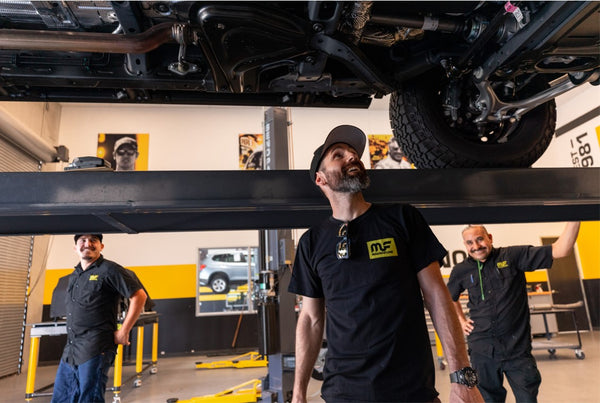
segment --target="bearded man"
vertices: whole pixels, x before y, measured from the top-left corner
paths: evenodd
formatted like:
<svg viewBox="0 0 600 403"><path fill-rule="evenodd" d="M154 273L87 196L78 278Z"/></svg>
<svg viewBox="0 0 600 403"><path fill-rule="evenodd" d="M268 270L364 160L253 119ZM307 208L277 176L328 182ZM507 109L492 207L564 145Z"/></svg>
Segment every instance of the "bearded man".
<svg viewBox="0 0 600 403"><path fill-rule="evenodd" d="M300 239L288 291L304 296L296 330L296 363L293 402L304 403L311 372L320 349L326 322L328 349L323 373L322 398L328 402L440 402L435 387L435 372L431 345L425 320L424 307L428 308L448 359L452 383L449 402L483 402L475 383L477 374L470 368L465 344L458 318L440 272L440 263L447 253L418 211L410 205L375 205L366 201L361 192L369 186L369 178L361 160L366 141L365 133L353 126L343 125L332 129L324 143L314 153L310 169L310 177L329 201L333 215L320 224L308 230Z"/></svg>
<svg viewBox="0 0 600 403"><path fill-rule="evenodd" d="M480 375L480 390L486 402L505 402L507 393L503 385L505 375L517 402L536 402L541 378L535 359L532 354L530 316L525 272L551 267L554 259L570 255L577 238L580 226L580 222L568 222L559 238L552 245L540 246L523 245L493 248L492 236L483 225L467 225L462 232L463 242L469 255L466 260L456 265L451 272L448 287L464 333L467 337L471 363ZM467 289L468 295L469 318L464 315L459 297Z"/></svg>

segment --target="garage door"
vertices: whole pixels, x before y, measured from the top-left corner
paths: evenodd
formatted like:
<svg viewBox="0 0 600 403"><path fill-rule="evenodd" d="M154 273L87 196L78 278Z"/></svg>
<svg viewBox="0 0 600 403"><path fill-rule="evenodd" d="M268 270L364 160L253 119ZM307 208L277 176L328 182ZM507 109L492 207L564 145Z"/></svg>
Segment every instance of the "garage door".
<svg viewBox="0 0 600 403"><path fill-rule="evenodd" d="M24 336L27 301L26 291L28 287L31 258L31 252L33 245L33 237L25 236L0 237L0 377L20 372L22 356L22 348ZM0 133L0 172L22 172L39 171L40 163L2 138Z"/></svg>

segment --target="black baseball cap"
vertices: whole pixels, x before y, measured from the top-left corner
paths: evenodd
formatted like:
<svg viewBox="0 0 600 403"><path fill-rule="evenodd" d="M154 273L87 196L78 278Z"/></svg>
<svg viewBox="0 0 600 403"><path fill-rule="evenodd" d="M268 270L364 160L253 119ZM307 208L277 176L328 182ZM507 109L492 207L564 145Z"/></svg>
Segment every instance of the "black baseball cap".
<svg viewBox="0 0 600 403"><path fill-rule="evenodd" d="M77 234L75 235L74 236L74 240L76 244L77 242L77 241L81 236L86 235L90 235L99 239L99 240L102 244L103 236L102 234Z"/></svg>
<svg viewBox="0 0 600 403"><path fill-rule="evenodd" d="M315 150L309 171L311 180L315 182L317 170L318 171L322 158L331 145L338 143L345 143L354 149L361 158L366 144L366 136L364 132L355 126L347 125L340 125L331 130L323 144Z"/></svg>

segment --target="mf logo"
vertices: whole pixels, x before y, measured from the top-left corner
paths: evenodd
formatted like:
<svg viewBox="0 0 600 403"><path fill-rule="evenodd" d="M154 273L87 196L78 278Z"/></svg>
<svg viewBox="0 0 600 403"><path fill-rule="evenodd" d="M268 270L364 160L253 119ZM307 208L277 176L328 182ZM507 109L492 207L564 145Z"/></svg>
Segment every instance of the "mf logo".
<svg viewBox="0 0 600 403"><path fill-rule="evenodd" d="M89 280L90 281L97 281L98 279L98 274L94 274L96 275L90 275Z"/></svg>
<svg viewBox="0 0 600 403"><path fill-rule="evenodd" d="M500 269L508 267L508 262L506 261L499 261L501 262L497 262L497 268Z"/></svg>
<svg viewBox="0 0 600 403"><path fill-rule="evenodd" d="M369 251L369 255L370 259L373 259L385 257L398 256L394 238L385 238L367 242L367 246Z"/></svg>

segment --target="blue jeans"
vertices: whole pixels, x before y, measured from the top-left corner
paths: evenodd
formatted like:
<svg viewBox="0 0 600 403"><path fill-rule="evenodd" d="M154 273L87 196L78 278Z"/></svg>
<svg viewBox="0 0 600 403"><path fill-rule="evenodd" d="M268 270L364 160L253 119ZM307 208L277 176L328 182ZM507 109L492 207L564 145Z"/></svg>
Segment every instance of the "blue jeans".
<svg viewBox="0 0 600 403"><path fill-rule="evenodd" d="M106 385L108 380L107 374L114 361L115 353L111 351L107 351L94 357L82 364L73 366L61 360L57 371L51 403L105 403L104 397Z"/></svg>

